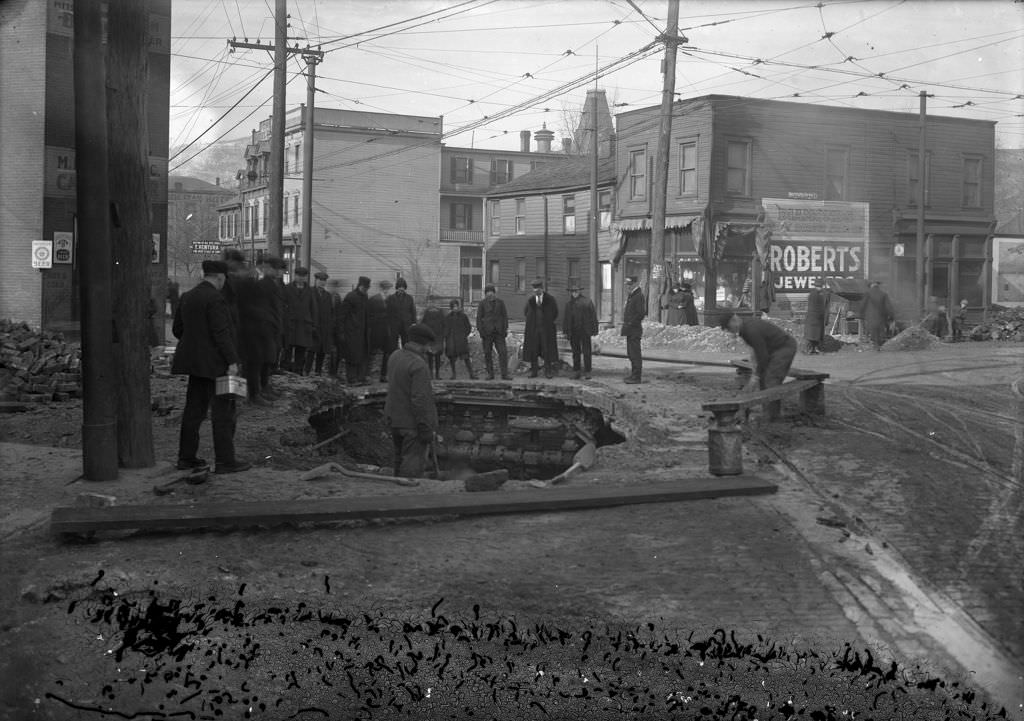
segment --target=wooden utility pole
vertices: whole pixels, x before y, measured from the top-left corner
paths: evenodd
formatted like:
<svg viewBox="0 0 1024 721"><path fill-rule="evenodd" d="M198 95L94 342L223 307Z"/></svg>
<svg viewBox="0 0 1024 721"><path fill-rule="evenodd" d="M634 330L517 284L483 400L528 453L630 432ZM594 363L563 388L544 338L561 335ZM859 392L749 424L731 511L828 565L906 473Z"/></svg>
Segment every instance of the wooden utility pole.
<svg viewBox="0 0 1024 721"><path fill-rule="evenodd" d="M677 45L681 40L678 34L679 0L669 0L668 19L663 40L666 46L663 71L664 79L656 157L652 209L652 222L649 258L648 319L659 320L661 297L666 274L665 267L665 222L669 156L671 149L672 108L674 96Z"/></svg>
<svg viewBox="0 0 1024 721"><path fill-rule="evenodd" d="M925 306L924 290L925 266L924 260L925 244L925 206L926 198L925 187L927 182L926 171L926 129L927 125L926 114L927 95L926 91L920 91L919 129L918 166L918 184L916 201L917 205L915 268L915 290L914 301L916 306L915 312L919 314L923 313Z"/></svg>
<svg viewBox="0 0 1024 721"><path fill-rule="evenodd" d="M114 353L117 378L117 447L120 465L129 468L152 467L155 463L153 441L150 384L149 309L151 289L151 242L152 229L149 192L147 112L148 98L147 80L148 52L146 41L149 19L147 4L131 0L108 0L107 78L106 105L108 125L109 193L116 214L111 236L115 261L113 267Z"/></svg>
<svg viewBox="0 0 1024 721"><path fill-rule="evenodd" d="M76 165L78 169L76 204L78 223L78 253L80 274L83 402L82 444L83 452L83 477L91 481L115 480L118 474L116 425L117 389L113 368L112 267L111 241L109 232L110 206L108 194L106 80L100 0L77 0L74 15L74 86Z"/></svg>
<svg viewBox="0 0 1024 721"><path fill-rule="evenodd" d="M269 214L266 228L268 254L279 257L282 252L283 204L284 129L286 106L287 21L287 0L275 0L274 85L271 142L268 191Z"/></svg>
<svg viewBox="0 0 1024 721"><path fill-rule="evenodd" d="M307 64L307 101L304 115L303 152L303 175L302 198L303 213L302 218L302 264L307 268L311 267L312 253L312 184L314 136L315 85L316 65L322 58L322 53L315 51L303 52L303 58Z"/></svg>
<svg viewBox="0 0 1024 721"><path fill-rule="evenodd" d="M589 253L590 284L589 292L598 314L599 319L602 307L601 286L601 276L599 264L598 237L600 218L598 184L599 178L598 167L599 161L598 110L597 74L596 69L597 59L595 50L595 85L590 105L591 113L591 141L590 196Z"/></svg>

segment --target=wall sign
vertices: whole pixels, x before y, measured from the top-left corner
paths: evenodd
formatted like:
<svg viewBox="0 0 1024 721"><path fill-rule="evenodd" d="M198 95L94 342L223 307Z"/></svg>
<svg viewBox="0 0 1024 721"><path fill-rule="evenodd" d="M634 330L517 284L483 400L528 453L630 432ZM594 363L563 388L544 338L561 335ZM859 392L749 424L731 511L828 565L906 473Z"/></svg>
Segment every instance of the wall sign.
<svg viewBox="0 0 1024 721"><path fill-rule="evenodd" d="M44 240L33 240L32 243L31 257L32 267L35 268L45 269L52 268L52 241Z"/></svg>

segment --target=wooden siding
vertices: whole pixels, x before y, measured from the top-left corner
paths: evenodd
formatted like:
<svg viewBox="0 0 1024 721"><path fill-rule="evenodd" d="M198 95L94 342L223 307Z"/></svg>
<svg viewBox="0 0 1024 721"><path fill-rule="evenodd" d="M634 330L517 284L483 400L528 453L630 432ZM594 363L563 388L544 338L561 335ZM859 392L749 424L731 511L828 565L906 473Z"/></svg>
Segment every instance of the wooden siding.
<svg viewBox="0 0 1024 721"><path fill-rule="evenodd" d="M483 195L500 189L502 185L491 185L490 180L491 160L505 160L510 162L512 166L511 181L531 172L531 163L561 162L570 157L559 153L527 153L508 151L442 147L442 153L440 179L440 188L442 193L448 192L463 193L471 195ZM467 158L473 161L472 183L455 183L452 174L452 162L453 158Z"/></svg>

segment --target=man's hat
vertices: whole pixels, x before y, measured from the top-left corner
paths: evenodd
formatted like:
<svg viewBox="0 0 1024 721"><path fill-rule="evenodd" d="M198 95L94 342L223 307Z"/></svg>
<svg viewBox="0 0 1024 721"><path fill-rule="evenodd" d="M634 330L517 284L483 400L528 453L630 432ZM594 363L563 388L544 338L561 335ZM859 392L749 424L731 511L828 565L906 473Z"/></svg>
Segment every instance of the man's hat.
<svg viewBox="0 0 1024 721"><path fill-rule="evenodd" d="M228 264L222 261L210 260L204 260L202 263L202 270L205 276L218 273L227 275L228 271Z"/></svg>
<svg viewBox="0 0 1024 721"><path fill-rule="evenodd" d="M820 288L824 286L824 281L820 278L814 278L812 281L812 286L816 288Z"/></svg>
<svg viewBox="0 0 1024 721"><path fill-rule="evenodd" d="M358 279L357 286L364 286L368 288L371 284L371 278L364 276L360 276Z"/></svg>
<svg viewBox="0 0 1024 721"><path fill-rule="evenodd" d="M381 280L378 284L379 288L383 290L387 290L392 287L392 283L388 280Z"/></svg>
<svg viewBox="0 0 1024 721"><path fill-rule="evenodd" d="M572 283L574 284L570 284L570 286L568 290L571 292L578 291L582 291L582 286L578 283Z"/></svg>
<svg viewBox="0 0 1024 721"><path fill-rule="evenodd" d="M634 275L635 276L628 276L625 278L625 282L631 284L637 284L639 281L638 277Z"/></svg>
<svg viewBox="0 0 1024 721"><path fill-rule="evenodd" d="M272 256L267 256L262 259L264 264L278 270L282 270L286 268L286 263L280 258Z"/></svg>
<svg viewBox="0 0 1024 721"><path fill-rule="evenodd" d="M426 344L436 341L436 334L427 326L419 323L411 326L407 332L410 340L421 344Z"/></svg>
<svg viewBox="0 0 1024 721"><path fill-rule="evenodd" d="M490 292L496 292L496 289L494 285L490 284L489 284L485 286L484 291L485 293Z"/></svg>
<svg viewBox="0 0 1024 721"><path fill-rule="evenodd" d="M530 284L534 288L543 288L544 284L542 280L540 279L536 279Z"/></svg>
<svg viewBox="0 0 1024 721"><path fill-rule="evenodd" d="M294 274L298 277L305 277L309 275L309 270L304 267L297 267Z"/></svg>
<svg viewBox="0 0 1024 721"><path fill-rule="evenodd" d="M245 263L245 257L241 250L234 248L224 249L224 260L239 263Z"/></svg>
<svg viewBox="0 0 1024 721"><path fill-rule="evenodd" d="M399 278L395 284L395 289L407 289L407 281L403 278Z"/></svg>
<svg viewBox="0 0 1024 721"><path fill-rule="evenodd" d="M687 290L688 291L692 290L692 285L689 283L682 283L678 286L683 290Z"/></svg>
<svg viewBox="0 0 1024 721"><path fill-rule="evenodd" d="M327 280L329 277L328 273L327 273L323 271L319 271L315 274L315 278L319 280Z"/></svg>

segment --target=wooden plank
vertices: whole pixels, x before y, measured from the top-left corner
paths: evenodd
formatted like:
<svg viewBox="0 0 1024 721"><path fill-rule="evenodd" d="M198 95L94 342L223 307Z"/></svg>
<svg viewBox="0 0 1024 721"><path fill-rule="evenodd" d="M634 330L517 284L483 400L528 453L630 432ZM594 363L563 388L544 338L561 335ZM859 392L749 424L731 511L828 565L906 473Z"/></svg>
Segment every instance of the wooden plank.
<svg viewBox="0 0 1024 721"><path fill-rule="evenodd" d="M793 368L791 367L788 372L788 376L796 378L799 380L808 379L819 379L823 380L829 378L829 374L810 370ZM753 367L749 360L741 359L729 361L729 365L744 371L753 372Z"/></svg>
<svg viewBox="0 0 1024 721"><path fill-rule="evenodd" d="M617 487L572 486L514 491L490 491L470 493L407 494L302 500L199 504L114 506L105 508L58 507L52 511L50 527L53 533L82 533L107 530L148 529L191 529L217 527L268 526L284 523L305 523L402 517L556 512L652 503L664 503L729 496L756 495L774 493L778 487L756 476L729 478L699 478Z"/></svg>
<svg viewBox="0 0 1024 721"><path fill-rule="evenodd" d="M747 394L736 398L720 401L709 402L702 404L702 409L708 411L733 411L785 398L793 394L801 392L820 384L819 380L810 379L804 380L790 381L781 385Z"/></svg>

